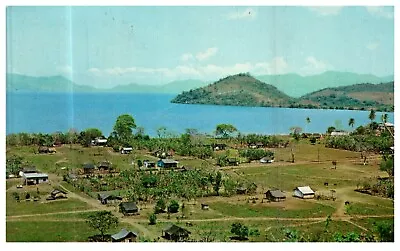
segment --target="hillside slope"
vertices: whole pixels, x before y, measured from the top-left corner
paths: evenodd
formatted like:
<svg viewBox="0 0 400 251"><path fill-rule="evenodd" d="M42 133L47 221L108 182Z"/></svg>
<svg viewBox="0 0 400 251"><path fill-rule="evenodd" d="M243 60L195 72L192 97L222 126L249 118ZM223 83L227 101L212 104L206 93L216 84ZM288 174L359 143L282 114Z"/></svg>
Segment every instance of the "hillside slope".
<svg viewBox="0 0 400 251"><path fill-rule="evenodd" d="M280 91L275 87L262 82L247 74L236 74L238 75L229 76L219 80L207 86L200 88L184 92L174 98L171 103L197 104L235 105L240 106L288 106L293 102L292 98Z"/></svg>
<svg viewBox="0 0 400 251"><path fill-rule="evenodd" d="M192 104L207 104L222 105L245 106L287 107L292 108L340 109L355 109L360 110L375 109L379 111L394 111L394 82L379 84L359 84L341 87L327 88L307 94L299 98L294 98L285 94L273 86L260 81L247 74L238 74L221 79L205 87L200 88L184 92L175 97L171 102L173 103Z"/></svg>
<svg viewBox="0 0 400 251"><path fill-rule="evenodd" d="M378 110L389 111L393 111L394 107L394 82L388 82L390 83L374 84L359 84L342 87L330 88L326 88L303 96L299 99L299 103L305 105L309 105L309 104L323 108L353 109L369 109L373 108Z"/></svg>
<svg viewBox="0 0 400 251"><path fill-rule="evenodd" d="M305 76L301 76L297 74L268 75L257 76L256 78L263 82L270 84L276 87L281 91L292 97L300 97L308 93L327 88L334 87L338 87L351 85L365 83L379 84L389 82L395 80L393 75L385 77L379 77L369 74L361 74L346 72L328 71L317 75Z"/></svg>

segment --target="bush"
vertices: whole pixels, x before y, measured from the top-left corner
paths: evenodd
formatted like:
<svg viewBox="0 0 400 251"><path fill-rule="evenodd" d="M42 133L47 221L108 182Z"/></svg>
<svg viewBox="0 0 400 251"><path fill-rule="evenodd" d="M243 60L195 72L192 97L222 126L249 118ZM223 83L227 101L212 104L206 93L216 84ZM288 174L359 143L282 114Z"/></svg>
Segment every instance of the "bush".
<svg viewBox="0 0 400 251"><path fill-rule="evenodd" d="M149 224L151 225L155 225L156 223L157 218L156 213L155 215L154 213L150 215L149 218Z"/></svg>
<svg viewBox="0 0 400 251"><path fill-rule="evenodd" d="M179 210L179 205L177 201L174 200L173 199L168 207L168 212L171 213L177 213Z"/></svg>
<svg viewBox="0 0 400 251"><path fill-rule="evenodd" d="M249 234L249 230L247 226L243 225L240 223L233 223L231 227L231 233L235 234L239 239L244 240L242 239L247 239L247 238Z"/></svg>
<svg viewBox="0 0 400 251"><path fill-rule="evenodd" d="M165 208L166 208L166 204L164 200L163 199L159 199L156 203L155 208L155 213L158 214L156 213L160 213L164 212Z"/></svg>

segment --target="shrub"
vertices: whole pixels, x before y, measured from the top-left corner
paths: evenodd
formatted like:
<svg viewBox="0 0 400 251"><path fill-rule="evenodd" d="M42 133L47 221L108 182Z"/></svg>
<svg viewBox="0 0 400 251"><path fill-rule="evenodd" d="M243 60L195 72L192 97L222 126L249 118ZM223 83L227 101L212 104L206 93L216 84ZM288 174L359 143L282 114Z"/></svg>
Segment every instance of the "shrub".
<svg viewBox="0 0 400 251"><path fill-rule="evenodd" d="M154 213L150 215L149 218L149 224L151 225L155 225L156 223L157 218L156 213L155 215Z"/></svg>
<svg viewBox="0 0 400 251"><path fill-rule="evenodd" d="M179 210L179 205L177 201L173 200L170 203L169 207L168 205L168 212L171 213L177 213Z"/></svg>

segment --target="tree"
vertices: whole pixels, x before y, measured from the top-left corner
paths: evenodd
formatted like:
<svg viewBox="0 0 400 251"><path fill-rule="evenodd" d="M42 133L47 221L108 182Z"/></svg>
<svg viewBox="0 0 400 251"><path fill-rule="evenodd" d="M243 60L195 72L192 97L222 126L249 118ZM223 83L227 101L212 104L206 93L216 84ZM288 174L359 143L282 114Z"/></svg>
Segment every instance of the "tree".
<svg viewBox="0 0 400 251"><path fill-rule="evenodd" d="M216 195L219 195L219 191L221 186L222 180L222 176L221 172L218 171L216 175L214 187L214 191L218 194Z"/></svg>
<svg viewBox="0 0 400 251"><path fill-rule="evenodd" d="M143 164L142 160L138 159L137 162L137 164L139 168L143 166Z"/></svg>
<svg viewBox="0 0 400 251"><path fill-rule="evenodd" d="M150 215L149 218L149 224L151 225L155 225L156 223L157 217L155 213L154 213Z"/></svg>
<svg viewBox="0 0 400 251"><path fill-rule="evenodd" d="M113 128L113 133L117 138L120 141L124 141L124 143L128 142L129 140L132 136L132 130L136 128L136 125L134 119L131 115L127 114L123 114L118 117Z"/></svg>
<svg viewBox="0 0 400 251"><path fill-rule="evenodd" d="M311 122L310 118L308 117L307 116L306 121L306 122L308 126ZM307 132L307 127L306 130Z"/></svg>
<svg viewBox="0 0 400 251"><path fill-rule="evenodd" d="M336 128L332 126L330 126L329 128L328 126L327 133L330 134L336 130Z"/></svg>
<svg viewBox="0 0 400 251"><path fill-rule="evenodd" d="M371 109L369 116L370 121L371 119L371 124L374 119L375 121L376 115L375 110L373 109Z"/></svg>
<svg viewBox="0 0 400 251"><path fill-rule="evenodd" d="M291 136L297 141L299 141L300 137L300 133L302 132L302 128L300 127L292 127L290 128L291 134Z"/></svg>
<svg viewBox="0 0 400 251"><path fill-rule="evenodd" d="M7 157L6 164L6 171L7 173L17 175L21 168L23 162L23 158L19 156L14 155L8 158Z"/></svg>
<svg viewBox="0 0 400 251"><path fill-rule="evenodd" d="M387 122L388 118L388 114L386 113L384 114L382 114L381 119L382 122L385 123Z"/></svg>
<svg viewBox="0 0 400 251"><path fill-rule="evenodd" d="M227 138L231 136L232 133L239 131L233 125L229 124L218 124L216 127L216 136L222 136L223 138Z"/></svg>
<svg viewBox="0 0 400 251"><path fill-rule="evenodd" d="M381 171L385 171L391 176L395 175L394 174L394 161L392 156L388 157L387 156L386 160L382 160L380 164L380 169Z"/></svg>
<svg viewBox="0 0 400 251"><path fill-rule="evenodd" d="M350 118L348 124L350 126L353 128L355 123L355 119L354 118Z"/></svg>
<svg viewBox="0 0 400 251"><path fill-rule="evenodd" d="M248 235L249 235L249 231L248 227L240 223L236 222L231 225L231 233L234 234L242 240L247 239Z"/></svg>
<svg viewBox="0 0 400 251"><path fill-rule="evenodd" d="M179 210L179 205L177 201L173 200L172 200L169 205L168 208L168 212L171 213L177 213Z"/></svg>
<svg viewBox="0 0 400 251"><path fill-rule="evenodd" d="M387 222L379 222L377 223L376 224L376 232L377 232L379 236L379 240L382 242L394 242L394 227L393 223Z"/></svg>
<svg viewBox="0 0 400 251"><path fill-rule="evenodd" d="M102 133L99 129L95 128L89 128L84 131L80 132L81 144L85 146L90 146L92 140L93 140L98 137L102 137Z"/></svg>
<svg viewBox="0 0 400 251"><path fill-rule="evenodd" d="M89 215L86 221L89 226L94 229L99 231L103 241L105 240L105 234L109 229L113 227L117 227L119 223L118 217L114 216L110 211L98 211Z"/></svg>

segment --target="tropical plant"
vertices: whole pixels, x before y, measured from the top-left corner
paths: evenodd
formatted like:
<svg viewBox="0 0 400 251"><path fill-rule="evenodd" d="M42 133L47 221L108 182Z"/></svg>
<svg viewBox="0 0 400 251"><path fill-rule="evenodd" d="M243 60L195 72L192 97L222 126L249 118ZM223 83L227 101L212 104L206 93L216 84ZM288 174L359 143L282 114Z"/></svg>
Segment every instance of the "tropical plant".
<svg viewBox="0 0 400 251"><path fill-rule="evenodd" d="M110 211L96 211L98 212L91 213L87 218L86 223L92 228L99 231L103 241L104 241L105 233L111 228L118 226L119 222L118 217L114 216Z"/></svg>

